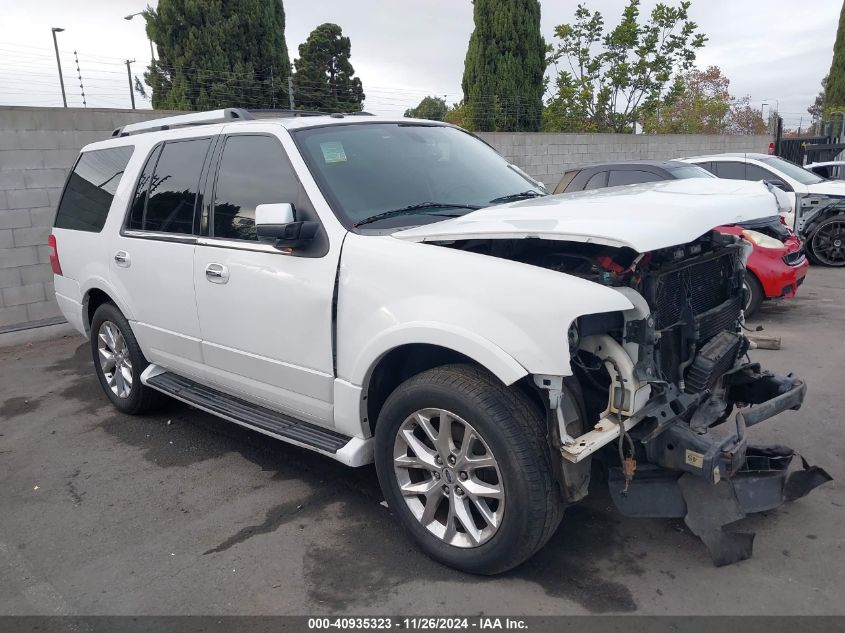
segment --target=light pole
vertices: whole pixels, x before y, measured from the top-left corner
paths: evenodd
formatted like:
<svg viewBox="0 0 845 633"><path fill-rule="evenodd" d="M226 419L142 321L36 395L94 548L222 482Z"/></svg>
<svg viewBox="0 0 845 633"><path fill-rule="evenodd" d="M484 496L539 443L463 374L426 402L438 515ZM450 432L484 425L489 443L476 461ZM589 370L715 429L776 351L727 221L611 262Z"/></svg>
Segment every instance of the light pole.
<svg viewBox="0 0 845 633"><path fill-rule="evenodd" d="M143 11L124 16L124 20L131 21L135 17L144 14L144 11ZM150 47L151 57L151 61L154 62L155 60L153 44L151 40L148 35L148 39Z"/></svg>
<svg viewBox="0 0 845 633"><path fill-rule="evenodd" d="M59 75L60 82L63 101L64 107L67 108L67 103L60 59L57 43L56 32L64 32L64 29L59 27L52 27L52 35L53 39Z"/></svg>

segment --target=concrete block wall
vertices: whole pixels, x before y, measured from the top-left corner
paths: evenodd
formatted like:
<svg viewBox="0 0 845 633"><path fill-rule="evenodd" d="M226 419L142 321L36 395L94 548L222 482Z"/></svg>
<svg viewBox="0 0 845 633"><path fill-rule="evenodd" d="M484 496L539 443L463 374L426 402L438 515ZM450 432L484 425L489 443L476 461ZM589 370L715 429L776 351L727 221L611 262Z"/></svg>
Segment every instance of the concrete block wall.
<svg viewBox="0 0 845 633"><path fill-rule="evenodd" d="M0 329L49 322L60 317L53 295L53 285L47 241L65 179L82 146L108 137L115 128L134 122L178 113L144 110L38 108L2 106L0 110ZM576 134L537 134L485 133L480 135L501 153L535 178L553 187L566 169L611 160L646 158L672 158L685 155L731 151L766 151L769 137L691 136L675 135L655 136Z"/></svg>
<svg viewBox="0 0 845 633"><path fill-rule="evenodd" d="M0 329L23 324L55 321L60 315L53 296L53 277L49 262L47 242L65 179L83 145L107 138L115 128L130 123L171 114L146 110L126 110L70 108L37 108L2 106L0 110Z"/></svg>
<svg viewBox="0 0 845 633"><path fill-rule="evenodd" d="M479 133L478 135L495 148L509 160L519 166L534 178L544 183L551 191L558 182L565 171L573 168L614 161L642 159L666 159L714 153L733 152L766 152L771 138L767 136L670 135L591 134L525 133Z"/></svg>

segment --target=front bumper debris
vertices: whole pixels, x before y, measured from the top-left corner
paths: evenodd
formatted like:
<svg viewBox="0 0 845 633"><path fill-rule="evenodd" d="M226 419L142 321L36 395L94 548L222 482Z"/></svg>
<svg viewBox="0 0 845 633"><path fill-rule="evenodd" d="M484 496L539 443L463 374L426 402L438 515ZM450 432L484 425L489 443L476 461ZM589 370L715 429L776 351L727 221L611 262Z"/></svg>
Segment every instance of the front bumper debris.
<svg viewBox="0 0 845 633"><path fill-rule="evenodd" d="M754 533L726 532L723 527L753 513L769 510L804 496L832 478L822 468L810 465L801 457L802 469L788 473L796 453L788 447L749 445L746 438L748 428L787 410L800 408L806 393L806 384L800 379L761 371L758 364L747 364L733 370L725 377L731 402L743 404L735 415L735 433L717 434L710 429L724 419L725 402L705 400L693 414L693 422L701 409L707 424L681 423L683 413L670 423L661 424L638 437L646 463L638 465L635 478L626 482L621 467L611 467L609 479L610 494L619 511L628 516L684 518L687 525L706 545L715 565L720 566L750 558Z"/></svg>

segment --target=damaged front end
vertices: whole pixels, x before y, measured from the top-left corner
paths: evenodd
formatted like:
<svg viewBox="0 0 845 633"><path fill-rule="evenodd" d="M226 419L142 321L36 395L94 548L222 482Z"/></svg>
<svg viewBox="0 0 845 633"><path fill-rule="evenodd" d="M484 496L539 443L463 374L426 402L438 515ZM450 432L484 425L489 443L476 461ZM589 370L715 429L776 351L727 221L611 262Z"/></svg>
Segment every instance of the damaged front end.
<svg viewBox="0 0 845 633"><path fill-rule="evenodd" d="M560 399L549 398L556 421L565 494L573 501L585 495L591 457L598 457L608 466L610 494L622 514L641 517L683 517L688 527L705 542L716 565L728 564L750 557L754 534L727 532L723 527L751 513L763 511L803 496L831 478L823 469L809 466L802 457L799 469L789 472L796 456L790 448L749 444L748 429L784 411L800 409L807 387L799 377L775 375L748 359L749 341L743 334L743 274L747 248L742 240L713 232L692 243L642 255L623 251L596 255L589 270L598 280L626 295L635 308L620 314L583 316L571 327L572 365L582 394L562 389ZM578 400L588 423L580 434L572 433L563 402L568 394ZM548 377L536 377L537 384L553 395Z"/></svg>

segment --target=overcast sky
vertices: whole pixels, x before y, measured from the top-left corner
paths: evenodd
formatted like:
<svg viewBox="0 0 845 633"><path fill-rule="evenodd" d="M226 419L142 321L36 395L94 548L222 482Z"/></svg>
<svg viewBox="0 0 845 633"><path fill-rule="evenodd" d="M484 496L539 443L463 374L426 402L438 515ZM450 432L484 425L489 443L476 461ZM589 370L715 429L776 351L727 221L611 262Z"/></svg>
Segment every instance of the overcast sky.
<svg viewBox="0 0 845 633"><path fill-rule="evenodd" d="M287 21L286 34L291 59L298 57L298 46L316 25L335 21L352 40L352 63L367 93L366 110L381 114L400 114L427 94L443 95L450 103L460 99L464 54L473 25L471 0L284 0ZM69 105L82 105L73 51L77 50L88 106L129 107L129 88L123 59L137 59L131 69L140 75L151 54L140 17L126 22L122 16L146 8L145 0L0 0L0 104L61 106L50 27L57 26L67 29L58 35ZM694 0L690 13L710 39L696 60L698 66L718 65L731 80L731 92L737 96L750 95L754 104L777 104L788 128L809 120L806 110L819 90L819 82L829 69L840 7L838 0ZM541 0L543 34L550 42L555 25L571 21L577 1ZM584 0L590 8L602 11L607 25L616 25L625 0ZM655 4L655 0L642 0L644 14ZM139 99L137 107L150 107Z"/></svg>

